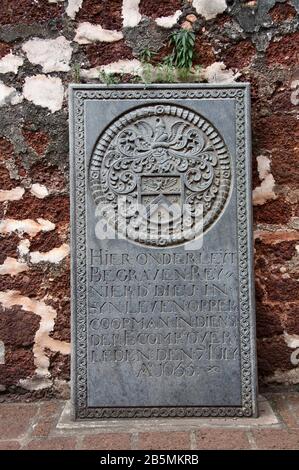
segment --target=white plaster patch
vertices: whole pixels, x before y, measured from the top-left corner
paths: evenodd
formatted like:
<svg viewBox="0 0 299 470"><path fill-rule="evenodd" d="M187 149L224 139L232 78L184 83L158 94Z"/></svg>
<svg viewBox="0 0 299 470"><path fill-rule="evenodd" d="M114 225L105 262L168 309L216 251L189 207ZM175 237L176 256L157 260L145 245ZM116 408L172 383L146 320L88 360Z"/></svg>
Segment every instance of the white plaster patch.
<svg viewBox="0 0 299 470"><path fill-rule="evenodd" d="M49 194L47 187L38 183L34 183L31 188L30 191L34 196L40 199L42 199L48 196Z"/></svg>
<svg viewBox="0 0 299 470"><path fill-rule="evenodd" d="M77 13L80 9L82 5L83 1L84 0L68 0L68 4L66 10L67 15L72 19L75 19Z"/></svg>
<svg viewBox="0 0 299 470"><path fill-rule="evenodd" d="M19 200L23 197L25 190L25 189L19 186L9 190L0 190L0 202L11 201Z"/></svg>
<svg viewBox="0 0 299 470"><path fill-rule="evenodd" d="M23 101L23 97L21 93L17 92L15 88L14 87L10 87L1 82L0 83L0 107L7 105L15 105L20 103Z"/></svg>
<svg viewBox="0 0 299 470"><path fill-rule="evenodd" d="M42 232L46 232L51 231L55 229L55 224L47 220L38 217L37 221L30 219L17 220L15 219L3 219L0 223L0 233L5 234L16 232L21 233L26 233L33 237L38 233L42 231Z"/></svg>
<svg viewBox="0 0 299 470"><path fill-rule="evenodd" d="M257 187L253 190L253 203L256 207L256 205L264 205L267 201L276 199L277 197L274 192L275 182L273 175L272 176L270 167L271 161L267 156L261 155L257 157L257 161L259 177L261 181L261 185Z"/></svg>
<svg viewBox="0 0 299 470"><path fill-rule="evenodd" d="M81 71L81 77L90 79L99 78L100 71L104 71L107 73L128 73L134 75L141 75L142 71L142 66L141 62L136 59L131 60L122 60L105 65Z"/></svg>
<svg viewBox="0 0 299 470"><path fill-rule="evenodd" d="M70 62L72 54L72 48L69 41L63 36L61 36L55 39L46 39L34 38L24 43L22 47L27 56L29 61L33 64L41 65L44 73L54 72L57 71L66 72L70 70L69 62Z"/></svg>
<svg viewBox="0 0 299 470"><path fill-rule="evenodd" d="M284 337L285 341L289 348L296 349L291 353L290 358L290 362L295 366L299 365L299 335L295 335L295 334L292 335L288 334L285 330L284 335Z"/></svg>
<svg viewBox="0 0 299 470"><path fill-rule="evenodd" d="M288 346L289 347L293 349L298 348L299 348L299 335L291 335L286 332L284 332L284 337L285 341Z"/></svg>
<svg viewBox="0 0 299 470"><path fill-rule="evenodd" d="M210 83L230 83L234 82L237 77L241 76L239 72L235 73L230 69L226 69L225 63L221 62L215 62L209 66L204 69L202 74L204 79L205 79Z"/></svg>
<svg viewBox="0 0 299 470"><path fill-rule="evenodd" d="M294 351L293 351L290 357L290 360L292 364L296 366L299 365L299 348L298 348Z"/></svg>
<svg viewBox="0 0 299 470"><path fill-rule="evenodd" d="M16 74L18 72L18 68L23 65L24 61L22 57L9 53L0 59L0 73L12 73Z"/></svg>
<svg viewBox="0 0 299 470"><path fill-rule="evenodd" d="M0 265L0 275L7 275L14 276L20 273L28 270L29 268L26 263L20 262L16 259L11 257L7 257L2 265Z"/></svg>
<svg viewBox="0 0 299 470"><path fill-rule="evenodd" d="M80 44L87 44L98 41L105 42L113 42L118 41L123 38L123 33L113 30L108 30L104 29L99 25L94 25L88 22L86 22L79 24L74 40L75 41Z"/></svg>
<svg viewBox="0 0 299 470"><path fill-rule="evenodd" d="M33 299L22 295L17 291L10 290L12 291L0 292L0 301L4 308L8 309L14 306L19 306L25 311L34 313L40 317L40 323L39 328L35 334L33 350L34 356L34 362L36 369L34 379L26 379L21 382L24 387L31 389L38 389L45 388L52 385L52 381L50 381L49 363L49 359L46 353L46 349L64 354L70 354L70 344L66 342L53 339L49 336L54 327L55 321L57 314L56 310L42 301Z"/></svg>
<svg viewBox="0 0 299 470"><path fill-rule="evenodd" d="M173 15L157 18L156 21L157 25L164 28L171 28L176 24L178 19L181 15L182 14L181 10L177 10Z"/></svg>
<svg viewBox="0 0 299 470"><path fill-rule="evenodd" d="M291 103L296 106L299 104L299 80L293 80L291 83L291 89L294 90L291 94Z"/></svg>
<svg viewBox="0 0 299 470"><path fill-rule="evenodd" d="M139 6L140 0L123 0L122 11L123 23L123 27L134 27L138 25L141 19L141 15L139 11Z"/></svg>
<svg viewBox="0 0 299 470"><path fill-rule="evenodd" d="M218 14L222 13L226 10L227 6L225 0L193 0L193 5L196 10L198 14L202 15L206 20L209 20L216 17Z"/></svg>
<svg viewBox="0 0 299 470"><path fill-rule="evenodd" d="M258 171L260 180L262 181L267 177L270 172L270 166L271 162L269 158L266 156L265 156L262 155L257 157Z"/></svg>
<svg viewBox="0 0 299 470"><path fill-rule="evenodd" d="M15 92L12 97L11 95L10 103L11 105L15 105L20 103L22 102L24 98L22 94L18 92L16 92Z"/></svg>
<svg viewBox="0 0 299 470"><path fill-rule="evenodd" d="M36 105L47 108L53 113L61 109L63 104L64 90L61 79L56 77L48 77L42 74L30 77L26 77L24 86L23 91L24 96L27 100L31 101Z"/></svg>
<svg viewBox="0 0 299 470"><path fill-rule="evenodd" d="M30 244L30 240L26 239L22 239L19 244L17 248L19 255L21 259L25 257L29 252Z"/></svg>
<svg viewBox="0 0 299 470"><path fill-rule="evenodd" d="M35 376L25 379L20 379L19 384L25 389L29 391L31 391L42 390L46 388L50 388L52 385L52 380L46 376L46 377ZM50 376L50 374L47 375Z"/></svg>
<svg viewBox="0 0 299 470"><path fill-rule="evenodd" d="M0 364L5 364L5 347L4 342L0 340Z"/></svg>
<svg viewBox="0 0 299 470"><path fill-rule="evenodd" d="M262 181L261 185L253 190L253 205L262 205L266 203L267 201L276 199L277 197L274 192L273 189L275 185L275 181L273 176L274 175L270 174Z"/></svg>
<svg viewBox="0 0 299 470"><path fill-rule="evenodd" d="M47 252L42 252L36 251L31 253L30 256L30 261L35 264L42 262L48 262L56 264L58 264L69 254L70 250L69 245L67 244L63 244L59 247L55 248Z"/></svg>

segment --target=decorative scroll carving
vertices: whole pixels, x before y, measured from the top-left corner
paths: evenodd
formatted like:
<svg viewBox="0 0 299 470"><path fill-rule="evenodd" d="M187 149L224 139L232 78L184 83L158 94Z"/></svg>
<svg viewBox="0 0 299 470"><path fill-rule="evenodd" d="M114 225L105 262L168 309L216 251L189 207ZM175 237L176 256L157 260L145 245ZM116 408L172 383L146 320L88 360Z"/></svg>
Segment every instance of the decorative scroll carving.
<svg viewBox="0 0 299 470"><path fill-rule="evenodd" d="M139 108L129 112L111 124L99 139L92 157L90 168L90 184L96 204L100 206L109 205L110 209L106 213L107 220L118 231L135 241L149 245L171 245L187 241L183 225L183 215L187 205L191 219L195 217L197 206L202 205L203 213L203 229L206 230L220 215L229 193L231 177L230 160L225 144L213 126L199 115L182 107L159 104ZM148 227L153 225L153 220L149 221L151 206L178 204L180 222L177 215L170 215L170 226L168 232L163 234L158 223L155 231L149 234ZM126 196L126 221L119 222L119 196ZM188 233L194 237L202 232L202 226L191 220ZM140 215L140 204L147 208L147 215ZM134 225L134 230L127 229L130 224ZM115 218L110 215L113 211Z"/></svg>

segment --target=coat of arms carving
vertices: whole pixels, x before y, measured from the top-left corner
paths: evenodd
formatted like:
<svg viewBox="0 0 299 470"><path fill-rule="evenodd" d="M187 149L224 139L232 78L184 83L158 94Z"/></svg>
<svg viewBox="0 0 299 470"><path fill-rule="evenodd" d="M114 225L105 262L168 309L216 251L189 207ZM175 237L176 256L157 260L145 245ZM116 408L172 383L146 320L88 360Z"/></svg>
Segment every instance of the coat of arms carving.
<svg viewBox="0 0 299 470"><path fill-rule="evenodd" d="M192 240L208 229L220 215L228 198L231 184L231 163L227 147L216 128L200 115L184 107L166 104L156 104L133 109L112 122L100 137L94 149L89 170L89 181L95 203L101 214L118 235L135 242L152 246L171 246Z"/></svg>

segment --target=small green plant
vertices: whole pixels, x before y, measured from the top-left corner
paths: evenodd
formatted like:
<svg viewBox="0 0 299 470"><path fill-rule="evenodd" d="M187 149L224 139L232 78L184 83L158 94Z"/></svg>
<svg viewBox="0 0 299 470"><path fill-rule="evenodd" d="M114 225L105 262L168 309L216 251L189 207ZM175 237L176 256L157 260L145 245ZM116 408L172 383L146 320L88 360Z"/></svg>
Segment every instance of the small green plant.
<svg viewBox="0 0 299 470"><path fill-rule="evenodd" d="M150 63L156 54L157 53L147 48L146 48L142 50L141 51L139 55L140 61L143 63Z"/></svg>
<svg viewBox="0 0 299 470"><path fill-rule="evenodd" d="M192 65L194 54L195 36L194 32L189 31L184 29L179 30L174 32L170 37L170 44L173 45L172 59L172 63L175 67L186 69L190 69Z"/></svg>
<svg viewBox="0 0 299 470"><path fill-rule="evenodd" d="M190 79L189 77L191 76L192 72L190 68L185 68L181 67L180 69L178 66L177 71L177 78L179 82L185 82L190 81Z"/></svg>
<svg viewBox="0 0 299 470"><path fill-rule="evenodd" d="M164 81L167 83L171 83L175 82L175 67L171 65L164 64L163 68L164 76Z"/></svg>
<svg viewBox="0 0 299 470"><path fill-rule="evenodd" d="M144 63L142 69L142 74L141 78L144 83L149 84L153 82L154 80L154 68L151 64L147 63Z"/></svg>
<svg viewBox="0 0 299 470"><path fill-rule="evenodd" d="M169 54L171 55L168 55L163 58L163 62L166 66L173 67L174 65L174 59L173 54Z"/></svg>
<svg viewBox="0 0 299 470"><path fill-rule="evenodd" d="M118 74L112 73L108 73L102 70L99 75L100 81L109 85L127 82L132 83L143 83L147 84L154 83L169 83L192 82L198 82L202 81L201 66L192 66L194 55L195 33L182 29L171 34L170 39L170 45L173 46L172 52L168 55L160 62L155 65L151 63L157 53L147 48L143 49L139 54L139 58L142 65L141 70L137 72L134 76L129 77L123 70Z"/></svg>
<svg viewBox="0 0 299 470"><path fill-rule="evenodd" d="M163 63L160 63L155 70L155 74L154 81L158 83L172 83L176 81L176 70L174 66Z"/></svg>
<svg viewBox="0 0 299 470"><path fill-rule="evenodd" d="M114 73L108 73L103 70L102 69L99 73L99 78L101 82L101 83L105 83L106 85L110 85L119 84L120 82L120 78Z"/></svg>
<svg viewBox="0 0 299 470"><path fill-rule="evenodd" d="M145 84L156 83L170 83L193 82L201 82L202 80L201 69L200 65L190 69L184 68L180 68L163 64L162 62L155 67L147 63L143 69L140 81Z"/></svg>
<svg viewBox="0 0 299 470"><path fill-rule="evenodd" d="M81 68L79 63L74 63L72 69L73 81L76 83L80 83L81 79Z"/></svg>
<svg viewBox="0 0 299 470"><path fill-rule="evenodd" d="M137 75L132 75L130 79L130 83L135 83L137 84L141 82L141 78L140 76L136 74Z"/></svg>

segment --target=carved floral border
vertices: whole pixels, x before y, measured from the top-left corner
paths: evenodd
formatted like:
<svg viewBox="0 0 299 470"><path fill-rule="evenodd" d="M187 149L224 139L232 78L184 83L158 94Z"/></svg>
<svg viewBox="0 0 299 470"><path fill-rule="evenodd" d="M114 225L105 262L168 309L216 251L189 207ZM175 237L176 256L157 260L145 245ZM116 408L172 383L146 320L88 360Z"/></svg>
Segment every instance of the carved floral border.
<svg viewBox="0 0 299 470"><path fill-rule="evenodd" d="M246 167L247 145L245 124L250 125L247 121L248 105L245 86L219 87L191 86L176 88L155 86L151 87L90 87L82 85L71 87L70 102L73 112L73 126L70 131L74 133L72 144L73 169L72 186L72 198L74 198L72 220L72 244L76 257L72 266L72 283L73 303L72 307L74 348L72 373L73 389L73 402L76 419L106 418L186 417L250 417L256 413L256 389L254 336L255 332L251 278L251 232L251 211L247 201L248 187ZM179 407L125 407L113 408L87 407L87 336L86 245L86 193L84 115L84 100L121 99L147 100L158 99L231 99L235 100L236 128L236 168L239 258L240 314L241 376L242 407L197 407L193 406Z"/></svg>

